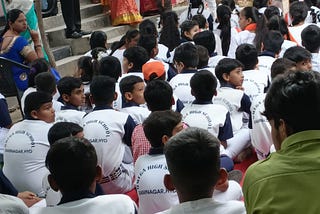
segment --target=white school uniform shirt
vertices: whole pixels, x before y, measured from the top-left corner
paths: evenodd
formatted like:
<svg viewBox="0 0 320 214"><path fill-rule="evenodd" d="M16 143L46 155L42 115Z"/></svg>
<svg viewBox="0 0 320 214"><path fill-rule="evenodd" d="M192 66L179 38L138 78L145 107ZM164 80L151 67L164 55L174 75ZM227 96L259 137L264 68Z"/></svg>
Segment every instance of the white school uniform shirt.
<svg viewBox="0 0 320 214"><path fill-rule="evenodd" d="M231 37L230 46L228 53L228 57L233 58L235 58L235 53L238 46L245 43L252 44L254 44L255 33L251 32L247 30L245 30L235 34L234 32L230 34L235 36L233 36ZM232 31L236 31L233 27Z"/></svg>
<svg viewBox="0 0 320 214"><path fill-rule="evenodd" d="M108 214L135 214L136 210L136 206L134 202L126 195L119 194L115 195L107 195L99 196L92 198L86 198L82 199L61 204L56 206L50 207L34 207L30 208L30 214L97 214L101 213Z"/></svg>
<svg viewBox="0 0 320 214"><path fill-rule="evenodd" d="M5 139L9 130L10 129L8 129L4 127L0 127L0 154L2 155L4 151L4 145ZM5 101L5 97L0 93L0 99L4 99Z"/></svg>
<svg viewBox="0 0 320 214"><path fill-rule="evenodd" d="M244 79L242 86L243 86L245 94L247 94L251 100L252 102L252 99L260 94L264 93L265 88L267 88L269 84L269 79L267 73L263 71L257 70L245 70L247 71L243 71Z"/></svg>
<svg viewBox="0 0 320 214"><path fill-rule="evenodd" d="M259 71L261 71L267 74L268 76L269 81L271 82L271 67L273 63L273 62L277 59L271 56L258 56L258 65Z"/></svg>
<svg viewBox="0 0 320 214"><path fill-rule="evenodd" d="M149 115L151 113L147 108L139 106L131 106L129 107L125 107L120 110L122 112L129 114L133 119L136 124L142 124L144 121Z"/></svg>
<svg viewBox="0 0 320 214"><path fill-rule="evenodd" d="M190 214L188 213L207 214L219 213L228 214L245 214L246 212L244 205L244 203L239 201L234 201L220 202L216 201L211 198L204 198L199 200L184 202L175 206L174 206L168 210L161 212L158 213L161 214Z"/></svg>
<svg viewBox="0 0 320 214"><path fill-rule="evenodd" d="M254 98L252 102L251 109L252 124L251 137L251 142L255 149L256 149L257 155L259 159L265 159L268 154L269 154L272 143L271 131L271 127L266 117L260 114L265 110L264 106L264 102L266 94L260 94L260 95Z"/></svg>
<svg viewBox="0 0 320 214"><path fill-rule="evenodd" d="M3 171L6 176L13 184L19 192L28 191L34 192L40 196L43 196L42 181L43 177L49 172L45 166L45 159L50 146L47 137L48 132L52 125L40 120L24 120L11 127L9 131L5 142L4 163Z"/></svg>
<svg viewBox="0 0 320 214"><path fill-rule="evenodd" d="M162 61L163 62L168 62L168 57L167 55L169 51L168 47L162 44L159 44L158 42L158 53L155 58Z"/></svg>
<svg viewBox="0 0 320 214"><path fill-rule="evenodd" d="M207 67L199 69L198 70L198 71L203 70L207 70L211 72L215 77L217 81L217 87L215 88L220 88L221 84L220 86L220 82L217 78L215 74L215 69L211 67Z"/></svg>
<svg viewBox="0 0 320 214"><path fill-rule="evenodd" d="M36 92L37 91L35 87L28 87L23 93L22 97L21 98L21 108L24 114L25 99L27 95L33 92Z"/></svg>
<svg viewBox="0 0 320 214"><path fill-rule="evenodd" d="M295 40L299 46L302 46L301 32L302 32L304 28L312 24L313 23L305 23L303 24L298 26L288 27L289 32L291 35Z"/></svg>
<svg viewBox="0 0 320 214"><path fill-rule="evenodd" d="M320 54L318 53L311 53L312 55L311 62L312 60L312 70L319 72L320 72Z"/></svg>
<svg viewBox="0 0 320 214"><path fill-rule="evenodd" d="M122 107L122 98L120 89L119 85L119 81L117 81L115 85L115 91L117 94L117 99L113 101L113 108L116 110L120 110Z"/></svg>
<svg viewBox="0 0 320 214"><path fill-rule="evenodd" d="M215 68L219 61L227 57L220 55L215 55L217 56L210 57L208 62L208 66L212 68L215 69ZM214 73L215 76L215 71ZM214 71L216 70L212 70Z"/></svg>
<svg viewBox="0 0 320 214"><path fill-rule="evenodd" d="M174 205L179 204L179 200L176 191L170 191L165 188L163 181L164 175L169 173L166 161L164 154L158 154L152 155L146 154L148 155L143 155L138 158L135 164L135 183L137 192L139 199L139 214L146 214L159 212L168 209Z"/></svg>
<svg viewBox="0 0 320 214"><path fill-rule="evenodd" d="M62 122L70 122L75 123L81 126L82 126L82 120L86 112L80 111L73 109L64 109L66 110L61 110L57 112L56 111L55 118L55 123Z"/></svg>
<svg viewBox="0 0 320 214"><path fill-rule="evenodd" d="M119 62L120 61L122 73L123 73L123 53L124 53L126 49L120 49L122 50L118 49L111 55L113 56L117 58L118 58Z"/></svg>
<svg viewBox="0 0 320 214"><path fill-rule="evenodd" d="M291 47L293 47L299 45L295 42L288 40L284 40L283 44L282 44L280 53L279 54L279 58L283 57L284 54L286 50L290 48Z"/></svg>
<svg viewBox="0 0 320 214"><path fill-rule="evenodd" d="M193 102L194 98L191 94L190 80L196 71L196 70L193 72L188 72L184 73L184 72L178 74L170 80L169 84L170 84L173 90L173 94L177 96L184 105L185 107L190 105Z"/></svg>
<svg viewBox="0 0 320 214"><path fill-rule="evenodd" d="M130 158L125 157L126 151L126 144L122 141L125 134L125 130L124 127L128 119L129 115L126 113L120 112L110 108L111 109L95 110L86 115L83 119L83 123L84 135L92 144L95 148L97 153L98 160L98 164L102 167L102 171L103 177L107 177L117 169L120 167L123 169L122 165L124 159L130 159ZM131 176L133 175L122 172L119 177L114 180L110 182L105 183L105 185L110 185L110 192L114 190L121 191L118 189L130 191L133 187L133 181ZM125 163L133 166L133 159L131 154L131 163L127 162Z"/></svg>
<svg viewBox="0 0 320 214"><path fill-rule="evenodd" d="M228 188L227 190L223 192L215 189L213 193L213 197L212 198L217 201L224 202L234 200L241 201L243 197L243 193L240 184L233 180L229 180L228 183Z"/></svg>
<svg viewBox="0 0 320 214"><path fill-rule="evenodd" d="M29 214L29 209L26 205L20 198L9 195L4 194L0 194L0 213L5 214L12 214L10 213L19 214Z"/></svg>

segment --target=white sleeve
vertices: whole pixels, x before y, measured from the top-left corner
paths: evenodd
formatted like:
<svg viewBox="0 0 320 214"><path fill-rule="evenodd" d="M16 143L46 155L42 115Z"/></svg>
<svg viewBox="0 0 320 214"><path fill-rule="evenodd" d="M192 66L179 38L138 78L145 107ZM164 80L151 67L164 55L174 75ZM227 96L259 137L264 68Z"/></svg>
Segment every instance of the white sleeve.
<svg viewBox="0 0 320 214"><path fill-rule="evenodd" d="M207 4L211 14L212 15L214 20L216 19L216 10L217 6L216 5L216 1L214 0L205 0Z"/></svg>
<svg viewBox="0 0 320 214"><path fill-rule="evenodd" d="M235 58L235 52L238 46L238 33L234 33L237 31L233 28L231 28L231 34L230 45L228 53L228 57L233 58ZM233 31L235 32L232 32Z"/></svg>

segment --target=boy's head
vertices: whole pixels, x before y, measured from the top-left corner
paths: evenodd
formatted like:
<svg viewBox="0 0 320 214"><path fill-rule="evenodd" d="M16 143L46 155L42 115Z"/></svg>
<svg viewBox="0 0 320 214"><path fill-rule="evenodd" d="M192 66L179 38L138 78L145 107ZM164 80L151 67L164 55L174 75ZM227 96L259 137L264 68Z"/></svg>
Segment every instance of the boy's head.
<svg viewBox="0 0 320 214"><path fill-rule="evenodd" d="M155 79L160 79L165 80L166 74L164 64L160 61L150 61L146 63L142 66L142 71L144 78L145 81L148 82Z"/></svg>
<svg viewBox="0 0 320 214"><path fill-rule="evenodd" d="M121 68L121 64L118 58L117 58L113 56L105 56L107 57L103 57L99 62L99 69L98 74L108 76L114 78L117 82L122 73Z"/></svg>
<svg viewBox="0 0 320 214"><path fill-rule="evenodd" d="M147 52L150 58L154 58L158 53L159 52L158 47L157 37L153 35L141 35L138 42L138 46L143 47Z"/></svg>
<svg viewBox="0 0 320 214"><path fill-rule="evenodd" d="M215 77L210 71L206 70L200 70L194 74L190 80L191 92L191 94L195 97L197 101L211 101L213 97L216 93L217 81Z"/></svg>
<svg viewBox="0 0 320 214"><path fill-rule="evenodd" d="M122 79L121 80L119 85L123 100L126 102L132 102L139 105L145 103L144 97L143 95L145 87L145 84L142 78L134 75L131 75L127 76Z"/></svg>
<svg viewBox="0 0 320 214"><path fill-rule="evenodd" d="M142 47L138 46L127 48L123 54L123 71L126 73L130 72L131 70L140 71L142 70L142 65L146 63L149 59L150 58L149 55L146 50Z"/></svg>
<svg viewBox="0 0 320 214"><path fill-rule="evenodd" d="M192 43L187 42L179 46L175 49L174 57L173 60L176 68L179 74L182 70L191 69L196 69L198 64L199 58L198 54L197 49Z"/></svg>
<svg viewBox="0 0 320 214"><path fill-rule="evenodd" d="M263 40L263 44L262 46L264 51L269 51L278 55L281 49L282 44L284 40L282 34L278 31L270 30L272 31L268 31L266 35L264 36Z"/></svg>
<svg viewBox="0 0 320 214"><path fill-rule="evenodd" d="M303 30L301 34L302 44L306 49L312 53L317 53L319 52L320 44L320 28L316 25L310 25L303 29Z"/></svg>
<svg viewBox="0 0 320 214"><path fill-rule="evenodd" d="M192 17L192 21L196 21L198 24L200 29L206 29L208 28L208 24L206 18L201 14L197 14Z"/></svg>
<svg viewBox="0 0 320 214"><path fill-rule="evenodd" d="M296 25L302 22L304 22L308 14L308 6L304 3L306 2L300 1L294 1L296 2L291 3L289 9L289 13L291 17L292 23L292 25Z"/></svg>
<svg viewBox="0 0 320 214"><path fill-rule="evenodd" d="M186 201L197 200L203 198L211 198L213 193L214 186L218 182L220 175L220 152L219 148L220 144L219 140L206 130L197 128L187 128L171 138L169 140L164 147L164 151L170 175L165 175L164 182L167 189L171 190L176 189L181 202L182 197Z"/></svg>
<svg viewBox="0 0 320 214"><path fill-rule="evenodd" d="M286 58L296 63L296 66L297 70L304 71L309 71L312 69L312 65L311 60L312 56L310 52L304 48L299 46L293 46L295 47L291 47L286 50L283 56L283 58Z"/></svg>
<svg viewBox="0 0 320 214"><path fill-rule="evenodd" d="M44 92L38 91L37 92L33 92L27 95L25 100L25 104L24 111L26 120L27 119L36 120L40 120L44 121L48 123L53 123L55 120L55 112L52 105L52 95Z"/></svg>
<svg viewBox="0 0 320 214"><path fill-rule="evenodd" d="M201 45L207 48L210 57L211 56L214 54L216 46L215 36L214 36L213 32L209 31L203 31L196 34L193 39L195 44L197 45Z"/></svg>
<svg viewBox="0 0 320 214"><path fill-rule="evenodd" d="M197 68L200 69L204 68L208 66L209 56L208 49L201 45L196 45L197 50L199 58L199 62L198 63Z"/></svg>
<svg viewBox="0 0 320 214"><path fill-rule="evenodd" d="M74 137L68 137L59 140L51 146L47 154L45 162L46 166L50 173L48 180L52 189L56 191L61 190L62 195L67 194L77 194L79 195L88 193L88 191L94 193L95 191L96 181L100 180L101 176L101 168L97 164L97 157L95 149L87 139Z"/></svg>
<svg viewBox="0 0 320 214"><path fill-rule="evenodd" d="M43 72L45 72L50 71L50 67L47 61L43 58L38 58L30 63L30 72L28 76L28 87L34 87L35 85L35 77L39 74Z"/></svg>
<svg viewBox="0 0 320 214"><path fill-rule="evenodd" d="M163 80L154 80L149 82L148 83L144 92L144 97L147 104L149 110L153 112L154 111L159 111L170 110L172 106L173 102L173 91L169 83Z"/></svg>
<svg viewBox="0 0 320 214"><path fill-rule="evenodd" d="M196 21L190 20L186 20L180 25L181 33L181 37L189 41L192 41L195 34L199 32L199 25Z"/></svg>
<svg viewBox="0 0 320 214"><path fill-rule="evenodd" d="M251 44L242 44L238 46L236 50L236 59L240 61L243 65L243 70L253 70L255 69L257 64L258 64L258 52L255 46Z"/></svg>
<svg viewBox="0 0 320 214"><path fill-rule="evenodd" d="M223 58L225 59L220 60L217 65L215 69L215 73L217 78L220 82L222 84L230 84L235 87L240 86L242 85L244 76L243 78L242 70L243 66L241 62L235 59L227 58Z"/></svg>
<svg viewBox="0 0 320 214"><path fill-rule="evenodd" d="M77 124L70 122L60 122L56 123L49 129L48 134L48 140L50 144L51 145L52 145L57 141L63 138L73 136L80 138L83 138L84 136L83 132L83 128Z"/></svg>
<svg viewBox="0 0 320 214"><path fill-rule="evenodd" d="M151 113L146 119L143 123L143 129L146 137L149 141L152 147L154 148L163 147L166 142L173 136L179 132L183 129L183 125L181 121L182 117L180 113L175 112L171 110L167 110L165 111L156 111Z"/></svg>
<svg viewBox="0 0 320 214"><path fill-rule="evenodd" d="M71 105L77 107L84 105L85 101L84 88L82 83L80 79L74 77L68 76L60 79L57 85L57 87L63 102L66 104Z"/></svg>
<svg viewBox="0 0 320 214"><path fill-rule="evenodd" d="M273 79L278 75L283 74L289 71L293 71L296 70L296 63L286 58L277 58L273 63L271 67L271 79Z"/></svg>
<svg viewBox="0 0 320 214"><path fill-rule="evenodd" d="M56 85L55 78L51 72L45 72L38 74L35 78L35 83L37 91L42 91L48 93L52 95L56 93Z"/></svg>
<svg viewBox="0 0 320 214"><path fill-rule="evenodd" d="M279 8L275 6L271 5L272 6L269 6L265 9L264 14L267 20L268 20L273 16L279 16L280 18L281 14Z"/></svg>
<svg viewBox="0 0 320 214"><path fill-rule="evenodd" d="M143 20L139 25L139 31L141 36L146 35L152 35L157 37L158 36L158 32L156 26L151 20L147 19Z"/></svg>
<svg viewBox="0 0 320 214"><path fill-rule="evenodd" d="M97 76L93 78L93 80L90 85L91 101L93 103L97 106L110 106L112 105L113 101L117 99L117 94L115 91L115 79L107 76Z"/></svg>

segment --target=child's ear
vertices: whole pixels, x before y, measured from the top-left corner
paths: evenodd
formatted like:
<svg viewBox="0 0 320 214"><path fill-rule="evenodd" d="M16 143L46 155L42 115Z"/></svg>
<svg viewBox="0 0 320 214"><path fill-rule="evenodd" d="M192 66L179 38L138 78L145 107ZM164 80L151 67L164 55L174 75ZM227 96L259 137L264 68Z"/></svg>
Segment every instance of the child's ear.
<svg viewBox="0 0 320 214"><path fill-rule="evenodd" d="M38 112L36 110L32 110L30 114L32 118L37 119L38 119Z"/></svg>
<svg viewBox="0 0 320 214"><path fill-rule="evenodd" d="M229 74L225 73L223 73L222 78L227 82L229 82Z"/></svg>
<svg viewBox="0 0 320 214"><path fill-rule="evenodd" d="M170 191L174 191L175 189L174 185L172 181L171 175L170 174L166 174L164 177L164 186Z"/></svg>
<svg viewBox="0 0 320 214"><path fill-rule="evenodd" d="M118 93L116 91L114 94L114 98L113 99L114 101L117 100L118 96Z"/></svg>
<svg viewBox="0 0 320 214"><path fill-rule="evenodd" d="M250 25L252 22L252 18L249 18L247 19Z"/></svg>
<svg viewBox="0 0 320 214"><path fill-rule="evenodd" d="M186 37L190 38L191 34L187 31L182 32L184 33L185 37Z"/></svg>
<svg viewBox="0 0 320 214"><path fill-rule="evenodd" d="M134 64L131 62L128 64L128 70L131 70L132 69Z"/></svg>
<svg viewBox="0 0 320 214"><path fill-rule="evenodd" d="M59 188L55 180L50 173L48 176L48 178L47 178L51 188L55 191L58 192L59 190Z"/></svg>
<svg viewBox="0 0 320 214"><path fill-rule="evenodd" d="M132 93L130 92L125 92L124 96L126 100L131 101L133 98Z"/></svg>
<svg viewBox="0 0 320 214"><path fill-rule="evenodd" d="M96 168L96 177L95 178L96 182L100 182L102 178L102 169L100 165L97 165Z"/></svg>
<svg viewBox="0 0 320 214"><path fill-rule="evenodd" d="M63 101L66 103L68 103L70 99L70 96L66 94L62 94L61 96Z"/></svg>
<svg viewBox="0 0 320 214"><path fill-rule="evenodd" d="M162 143L163 145L167 143L167 141L171 138L169 136L165 135L163 135L161 141L162 139Z"/></svg>
<svg viewBox="0 0 320 214"><path fill-rule="evenodd" d="M228 189L229 185L228 180L228 175L227 171L223 168L221 168L220 171L220 175L218 180L215 186L215 189L220 191L224 192Z"/></svg>

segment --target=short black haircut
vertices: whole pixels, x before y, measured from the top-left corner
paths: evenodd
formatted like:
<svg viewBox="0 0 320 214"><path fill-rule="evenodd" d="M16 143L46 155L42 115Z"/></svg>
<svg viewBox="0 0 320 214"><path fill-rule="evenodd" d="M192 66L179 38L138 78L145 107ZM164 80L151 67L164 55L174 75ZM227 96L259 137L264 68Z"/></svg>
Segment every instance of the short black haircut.
<svg viewBox="0 0 320 214"><path fill-rule="evenodd" d="M123 99L126 92L133 92L134 88L134 86L136 83L140 83L143 82L144 84L144 80L141 77L133 75L129 75L121 79L121 80L119 84L120 91L122 95Z"/></svg>
<svg viewBox="0 0 320 214"><path fill-rule="evenodd" d="M216 91L217 84L217 80L216 78L210 71L206 70L200 70L193 75L190 80L190 84L192 91L194 97L199 101L211 101Z"/></svg>
<svg viewBox="0 0 320 214"><path fill-rule="evenodd" d="M279 8L275 6L271 5L272 6L269 6L265 9L264 14L267 20L268 20L273 16L279 16L281 15L280 12Z"/></svg>
<svg viewBox="0 0 320 214"><path fill-rule="evenodd" d="M91 94L96 106L103 106L111 104L113 102L115 93L115 79L107 76L103 76L102 75L94 77L90 85L90 90Z"/></svg>
<svg viewBox="0 0 320 214"><path fill-rule="evenodd" d="M148 107L150 111L159 111L170 110L172 106L173 92L173 91L169 83L163 80L152 80L147 83L144 93L144 97Z"/></svg>
<svg viewBox="0 0 320 214"><path fill-rule="evenodd" d="M50 69L50 67L47 61L43 58L40 58L36 59L30 63L30 73L28 75L28 87L34 87L35 85L35 77L39 74L43 72L48 72Z"/></svg>
<svg viewBox="0 0 320 214"><path fill-rule="evenodd" d="M198 25L199 25L198 22L191 20L186 20L182 22L180 26L181 32L180 34L182 38L185 38L186 40L190 40L190 38L188 38L185 36L185 32L188 32L193 28Z"/></svg>
<svg viewBox="0 0 320 214"><path fill-rule="evenodd" d="M127 58L128 62L133 64L132 70L142 70L142 65L146 63L149 59L150 57L146 50L142 47L138 46L133 46L135 47L131 47L125 50L123 54L124 57Z"/></svg>
<svg viewBox="0 0 320 214"><path fill-rule="evenodd" d="M258 63L258 52L255 46L251 44L246 44L246 43L238 46L236 50L236 59L240 61L243 64L244 68L242 69L247 70L251 70L255 69L255 68Z"/></svg>
<svg viewBox="0 0 320 214"><path fill-rule="evenodd" d="M296 1L292 3L291 2L289 9L289 14L291 15L292 19L292 25L296 25L305 20L308 14L308 7L305 3L305 2Z"/></svg>
<svg viewBox="0 0 320 214"><path fill-rule="evenodd" d="M320 44L320 28L316 25L310 25L303 29L303 30L301 33L302 44L306 49L312 53L316 53L319 52Z"/></svg>
<svg viewBox="0 0 320 214"><path fill-rule="evenodd" d="M206 130L198 128L187 128L174 136L165 144L164 151L168 167L174 186L178 191L192 196L199 195L203 195L211 191L214 187L220 176L220 152L219 148L220 144L219 140Z"/></svg>
<svg viewBox="0 0 320 214"><path fill-rule="evenodd" d="M146 19L142 21L139 25L139 31L141 36L146 35L151 35L158 36L158 34L154 21L153 23L150 19Z"/></svg>
<svg viewBox="0 0 320 214"><path fill-rule="evenodd" d="M283 56L283 58L286 58L297 63L307 60L310 60L312 57L311 53L307 50L305 48L298 46L293 46L295 47L291 47L286 50Z"/></svg>
<svg viewBox="0 0 320 214"><path fill-rule="evenodd" d="M220 83L224 83L226 82L223 77L223 73L230 74L231 71L239 67L243 68L243 66L241 62L235 59L227 58L223 58L225 59L220 60L215 68L215 74L217 78L220 82Z"/></svg>
<svg viewBox="0 0 320 214"><path fill-rule="evenodd" d="M205 17L201 14L197 14L192 17L192 21L196 21L198 23L199 27L199 28L204 29L206 25L207 21Z"/></svg>
<svg viewBox="0 0 320 214"><path fill-rule="evenodd" d="M196 45L197 51L198 51L199 61L197 67L199 69L200 69L204 68L208 66L209 56L208 50L203 46L201 45Z"/></svg>
<svg viewBox="0 0 320 214"><path fill-rule="evenodd" d="M267 7L268 1L269 0L253 0L253 6L257 8L258 9L262 8L263 7Z"/></svg>
<svg viewBox="0 0 320 214"><path fill-rule="evenodd" d="M271 67L271 79L273 79L278 75L283 74L289 71L290 71L290 69L296 66L296 63L286 58L277 58L273 63Z"/></svg>
<svg viewBox="0 0 320 214"><path fill-rule="evenodd" d="M157 47L157 40L156 36L152 35L141 35L140 37L137 45L143 47L147 52L149 56L150 58L151 56L152 50Z"/></svg>
<svg viewBox="0 0 320 214"><path fill-rule="evenodd" d="M48 93L40 91L35 91L37 92L32 92L26 96L25 101L24 114L25 112L25 118L30 119L32 119L31 112L34 110L39 110L42 105L49 102L52 102L52 95Z"/></svg>
<svg viewBox="0 0 320 214"><path fill-rule="evenodd" d="M49 129L48 134L48 140L50 145L52 145L57 141L63 138L67 137L74 136L83 131L83 128L79 125L75 123L69 122L60 122L56 123Z"/></svg>
<svg viewBox="0 0 320 214"><path fill-rule="evenodd" d="M143 123L143 129L146 137L149 141L152 147L156 148L164 146L162 142L162 138L165 134L166 135L171 138L173 129L180 123L182 119L182 115L179 113L175 112L171 110L167 110L165 111L156 111L151 113L146 119Z"/></svg>
<svg viewBox="0 0 320 214"><path fill-rule="evenodd" d="M37 91L42 91L47 93L52 94L56 91L56 85L55 78L51 72L45 72L38 74L35 78L35 83Z"/></svg>
<svg viewBox="0 0 320 214"><path fill-rule="evenodd" d="M98 74L101 75L108 76L114 78L117 82L122 73L121 66L119 59L113 56L105 56L107 57L103 57L99 62L99 67Z"/></svg>
<svg viewBox="0 0 320 214"><path fill-rule="evenodd" d="M283 43L284 39L282 34L278 31L277 31L272 30L267 32L263 39L263 46L264 50L272 52L276 54L277 54L281 51L281 47Z"/></svg>
<svg viewBox="0 0 320 214"><path fill-rule="evenodd" d="M74 137L68 137L59 140L51 146L48 152L46 157L45 164L49 171L52 177L55 181L62 193L87 193L94 180L96 176L97 158L95 149L87 139L82 138L82 139Z"/></svg>
<svg viewBox="0 0 320 214"><path fill-rule="evenodd" d="M212 31L210 31L206 30L208 31L203 31L196 34L194 36L193 40L196 45L201 45L207 48L210 56L215 53L216 44L215 37Z"/></svg>
<svg viewBox="0 0 320 214"><path fill-rule="evenodd" d="M320 115L320 74L316 72L308 71L301 72L300 70L295 72L289 72L284 75L278 75L273 81L266 96L265 103L265 110L264 114L268 120L274 120L275 127L278 128L280 123L280 119L284 120L287 127L287 134L288 136L295 133L307 130L320 130L320 125L319 121Z"/></svg>
<svg viewBox="0 0 320 214"><path fill-rule="evenodd" d="M186 42L179 46L175 49L174 56L173 60L177 62L181 62L184 64L185 68L196 68L198 64L199 59L197 51L197 48L192 43Z"/></svg>
<svg viewBox="0 0 320 214"><path fill-rule="evenodd" d="M58 90L61 96L64 94L68 95L72 95L71 94L73 90L81 87L82 83L81 79L69 76L67 76L60 79L57 85Z"/></svg>
<svg viewBox="0 0 320 214"><path fill-rule="evenodd" d="M91 50L92 50L98 47L106 48L107 36L105 32L101 31L96 31L92 32L92 33L90 37L90 40L89 41Z"/></svg>

